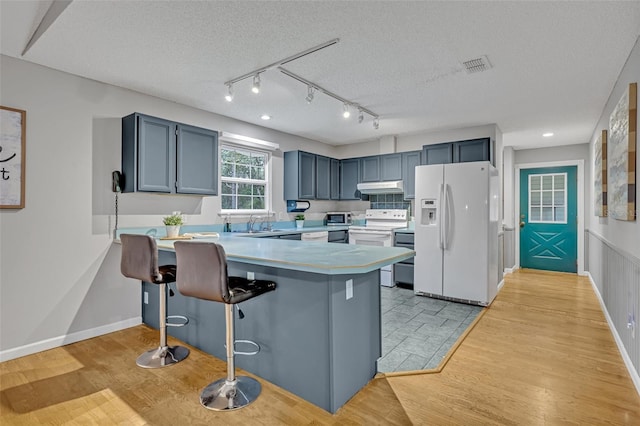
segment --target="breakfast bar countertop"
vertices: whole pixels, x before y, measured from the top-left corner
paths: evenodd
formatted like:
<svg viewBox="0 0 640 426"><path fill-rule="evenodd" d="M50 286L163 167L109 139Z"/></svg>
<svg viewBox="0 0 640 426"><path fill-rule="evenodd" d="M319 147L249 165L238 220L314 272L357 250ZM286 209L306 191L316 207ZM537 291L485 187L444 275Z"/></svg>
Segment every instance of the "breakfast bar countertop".
<svg viewBox="0 0 640 426"><path fill-rule="evenodd" d="M220 233L219 237L191 240L195 243L208 241L219 243L224 247L228 261L232 261L299 271L318 273L328 275L353 274L366 273L380 268L415 256L415 252L406 248L392 247L378 247L358 245L262 238L257 238L224 233ZM157 240L158 250L173 251L174 240ZM263 235L255 233L256 237Z"/></svg>

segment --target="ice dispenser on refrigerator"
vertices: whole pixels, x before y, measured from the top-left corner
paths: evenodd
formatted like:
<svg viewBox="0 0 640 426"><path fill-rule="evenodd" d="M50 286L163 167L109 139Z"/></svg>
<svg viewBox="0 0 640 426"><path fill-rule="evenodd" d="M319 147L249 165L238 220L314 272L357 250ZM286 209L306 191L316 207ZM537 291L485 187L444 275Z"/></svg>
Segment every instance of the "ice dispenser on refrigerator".
<svg viewBox="0 0 640 426"><path fill-rule="evenodd" d="M437 216L436 199L421 199L421 225L436 226L437 224Z"/></svg>

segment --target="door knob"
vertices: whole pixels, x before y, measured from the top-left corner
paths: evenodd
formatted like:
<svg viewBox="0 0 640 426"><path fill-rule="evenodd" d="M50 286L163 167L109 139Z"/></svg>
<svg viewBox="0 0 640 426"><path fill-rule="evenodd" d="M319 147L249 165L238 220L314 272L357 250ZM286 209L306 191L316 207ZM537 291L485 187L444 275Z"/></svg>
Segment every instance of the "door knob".
<svg viewBox="0 0 640 426"><path fill-rule="evenodd" d="M524 228L525 224L524 220L523 222L522 220L520 223L520 228Z"/></svg>

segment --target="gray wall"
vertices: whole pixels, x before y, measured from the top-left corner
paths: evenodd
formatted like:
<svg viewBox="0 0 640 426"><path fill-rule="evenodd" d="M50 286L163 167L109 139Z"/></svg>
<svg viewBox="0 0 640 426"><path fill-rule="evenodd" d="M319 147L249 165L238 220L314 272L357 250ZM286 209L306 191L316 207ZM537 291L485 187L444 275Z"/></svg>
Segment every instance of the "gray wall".
<svg viewBox="0 0 640 426"><path fill-rule="evenodd" d="M282 195L282 151L300 149L333 156L334 148L326 144L271 130L175 103L57 71L2 55L0 63L0 101L2 105L26 110L26 208L19 210L1 210L0 218L0 357L17 356L139 323L140 317L140 290L134 281L123 278L119 272L120 246L113 246L111 237L114 225L114 196L110 187L111 170L120 170L121 118L135 111L207 128L232 132L279 143L281 150L274 153L272 172L274 209L281 219L289 219ZM161 225L161 217L174 210L185 211L188 224L219 223L220 197L177 196L135 193L120 195L120 227ZM335 202L313 203L317 218L322 217L321 211L338 209Z"/></svg>
<svg viewBox="0 0 640 426"><path fill-rule="evenodd" d="M638 326L640 315L640 217L638 217L638 204L636 204L636 221L623 221L610 218L595 216L593 204L589 204L586 210L587 218L588 270L601 295L616 331L634 365L636 388L640 390L640 342ZM594 153L594 144L602 130L609 129L609 117L622 94L632 82L640 83L640 37L636 43L615 85L595 127L589 147L589 154ZM636 203L640 202L640 181L638 177L638 166L640 166L640 141L636 140ZM630 317L635 317L635 332L626 326ZM593 199L594 187L592 182L586 189ZM593 159L589 164L589 169L594 170Z"/></svg>

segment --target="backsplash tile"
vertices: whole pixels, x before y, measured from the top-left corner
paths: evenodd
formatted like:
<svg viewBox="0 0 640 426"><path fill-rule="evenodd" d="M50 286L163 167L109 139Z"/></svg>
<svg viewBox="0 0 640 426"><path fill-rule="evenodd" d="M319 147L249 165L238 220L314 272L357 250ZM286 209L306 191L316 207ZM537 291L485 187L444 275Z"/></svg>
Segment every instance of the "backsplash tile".
<svg viewBox="0 0 640 426"><path fill-rule="evenodd" d="M371 209L411 209L411 201L404 201L404 194L400 193L394 194L373 194L369 196L370 206Z"/></svg>

